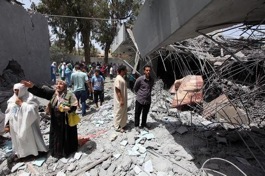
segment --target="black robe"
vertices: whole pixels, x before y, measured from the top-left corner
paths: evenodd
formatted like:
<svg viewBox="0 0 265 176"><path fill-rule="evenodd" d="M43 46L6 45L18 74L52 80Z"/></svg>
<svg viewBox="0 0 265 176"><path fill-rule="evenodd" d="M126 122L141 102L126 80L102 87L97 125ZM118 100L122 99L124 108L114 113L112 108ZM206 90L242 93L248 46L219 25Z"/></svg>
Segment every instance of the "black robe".
<svg viewBox="0 0 265 176"><path fill-rule="evenodd" d="M68 117L66 113L64 112L59 112L57 106L53 105L58 103L56 102L52 102L51 105L50 111L51 117L50 132L49 139L49 149L53 157L59 157L57 158L65 157L69 156L71 153L76 152L78 147L78 143L77 126L70 127L68 124ZM28 91L37 96L48 100L53 100L53 95L54 97L55 90L44 88L39 87L34 85L34 87L33 88L29 88ZM74 111L76 110L76 106L72 106L70 111Z"/></svg>

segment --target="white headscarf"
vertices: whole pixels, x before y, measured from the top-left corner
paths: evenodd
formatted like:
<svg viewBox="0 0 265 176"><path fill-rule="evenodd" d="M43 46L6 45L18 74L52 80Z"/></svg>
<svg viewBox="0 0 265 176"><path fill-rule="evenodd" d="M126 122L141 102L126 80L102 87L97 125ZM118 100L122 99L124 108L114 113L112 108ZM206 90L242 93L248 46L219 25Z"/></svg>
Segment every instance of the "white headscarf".
<svg viewBox="0 0 265 176"><path fill-rule="evenodd" d="M17 99L18 98L19 98L24 102L31 104L35 104L35 105L39 106L40 103L39 102L36 97L33 96L33 94L29 93L27 89L29 89L23 85L25 84L18 83L16 84L14 84L13 90L18 89L19 91L18 90L18 95L17 95L14 93L12 97L7 101L8 104L15 103Z"/></svg>
<svg viewBox="0 0 265 176"><path fill-rule="evenodd" d="M14 85L13 90L18 89L18 96L14 93L12 97L7 101L8 106L5 113L6 117L5 121L11 120L10 124L12 124L14 132L21 138L25 137L27 128L37 119L39 119L38 109L39 103L39 102L36 97L35 97L30 93L28 92L27 87L20 83L18 83ZM16 103L17 98L21 99L23 103L21 106L18 106ZM24 104L25 101L26 104Z"/></svg>

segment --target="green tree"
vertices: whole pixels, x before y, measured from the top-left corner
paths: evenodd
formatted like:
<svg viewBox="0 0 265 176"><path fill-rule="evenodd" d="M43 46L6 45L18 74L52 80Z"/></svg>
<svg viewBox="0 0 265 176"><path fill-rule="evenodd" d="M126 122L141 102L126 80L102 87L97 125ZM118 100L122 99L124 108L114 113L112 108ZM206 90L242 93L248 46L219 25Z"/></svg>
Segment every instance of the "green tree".
<svg viewBox="0 0 265 176"><path fill-rule="evenodd" d="M86 63L90 63L91 47L91 36L93 31L95 40L99 42L105 51L105 57L104 62L108 64L108 53L112 42L117 31L116 30L117 22L126 21L132 21L135 17L137 11L142 3L143 0L41 0L41 2L36 9L41 13L47 14L48 18L48 23L52 28L52 32L57 35L59 39L63 42L65 47L69 53L75 52L75 46L76 36L81 36L81 42L83 43L85 59ZM100 19L92 20L87 18L85 19L79 17L87 17L102 18ZM74 18L69 18L70 15ZM103 20L108 19L110 20Z"/></svg>
<svg viewBox="0 0 265 176"><path fill-rule="evenodd" d="M77 34L81 34L81 42L83 43L84 49L85 61L90 64L90 59L91 33L93 22L92 20L80 18L66 18L62 16L89 17L93 17L94 15L97 3L98 0L41 0L40 4L38 5L37 9L40 13L47 14L49 17L48 20L49 25L52 27L52 32L58 36L63 42L66 49L71 53L75 51L75 41ZM54 15L53 16L49 16L50 15ZM55 15L59 16L54 16Z"/></svg>
<svg viewBox="0 0 265 176"><path fill-rule="evenodd" d="M143 0L105 0L99 2L100 6L99 4L100 9L97 11L98 15L109 20L102 21L98 21L95 23L95 27L93 31L93 36L97 42L99 42L101 46L104 51L104 63L108 64L108 55L110 48L110 47L117 32L116 27L117 29L117 24L122 22L125 21L129 23L133 23L137 16L139 12L140 7L143 3Z"/></svg>

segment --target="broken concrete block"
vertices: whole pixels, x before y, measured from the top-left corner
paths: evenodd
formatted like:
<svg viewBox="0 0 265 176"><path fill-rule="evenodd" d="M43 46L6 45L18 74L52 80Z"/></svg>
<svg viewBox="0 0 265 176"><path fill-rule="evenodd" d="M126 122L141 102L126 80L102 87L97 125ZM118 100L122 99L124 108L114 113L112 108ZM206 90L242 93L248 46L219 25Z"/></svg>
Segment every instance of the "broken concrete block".
<svg viewBox="0 0 265 176"><path fill-rule="evenodd" d="M66 158L62 158L58 161L60 161L65 164L69 162L67 161L70 160Z"/></svg>
<svg viewBox="0 0 265 176"><path fill-rule="evenodd" d="M46 160L46 158L44 157L40 157L42 158L37 158L36 160L32 162L32 164L38 166L39 167L43 166L42 165Z"/></svg>
<svg viewBox="0 0 265 176"><path fill-rule="evenodd" d="M107 175L107 171L102 168L101 168L99 172L99 175L102 176L100 175L105 176Z"/></svg>
<svg viewBox="0 0 265 176"><path fill-rule="evenodd" d="M138 148L138 150L141 154L146 153L146 148L141 145L139 145Z"/></svg>
<svg viewBox="0 0 265 176"><path fill-rule="evenodd" d="M141 154L137 151L133 150L128 150L128 155L131 156L139 156Z"/></svg>
<svg viewBox="0 0 265 176"><path fill-rule="evenodd" d="M207 119L212 119L210 118L216 114L216 112L217 112L224 107L229 104L230 104L229 100L226 95L223 94L221 95L220 96L209 103L204 105L203 110L203 117Z"/></svg>
<svg viewBox="0 0 265 176"><path fill-rule="evenodd" d="M155 137L153 133L149 133L143 136L146 137L147 140L154 139Z"/></svg>
<svg viewBox="0 0 265 176"><path fill-rule="evenodd" d="M113 157L117 159L122 155L120 154L113 154Z"/></svg>
<svg viewBox="0 0 265 176"><path fill-rule="evenodd" d="M32 174L22 171L24 172L20 172L19 175L20 176L30 176Z"/></svg>
<svg viewBox="0 0 265 176"><path fill-rule="evenodd" d="M249 124L249 120L247 116L245 111L243 109L237 108L236 109L233 105L229 105L224 107L218 111L217 111L216 115L216 119L220 121L220 119L222 119L229 123L233 124L232 126L232 130L234 127L233 125L247 125ZM227 127L226 129L228 129Z"/></svg>
<svg viewBox="0 0 265 176"><path fill-rule="evenodd" d="M117 133L112 133L109 139L111 141L117 140L116 139L118 135Z"/></svg>
<svg viewBox="0 0 265 176"><path fill-rule="evenodd" d="M67 167L67 171L70 171L71 172L75 170L76 166L76 164L72 163Z"/></svg>
<svg viewBox="0 0 265 176"><path fill-rule="evenodd" d="M91 169L90 172L91 176L98 176L99 174L98 170L95 168Z"/></svg>
<svg viewBox="0 0 265 176"><path fill-rule="evenodd" d="M141 169L140 167L136 165L134 168L134 172L137 174L138 174L143 171Z"/></svg>
<svg viewBox="0 0 265 176"><path fill-rule="evenodd" d="M81 158L82 154L81 152L76 152L74 156L75 159L78 160Z"/></svg>
<svg viewBox="0 0 265 176"><path fill-rule="evenodd" d="M91 174L87 172L85 172L85 176L91 176Z"/></svg>
<svg viewBox="0 0 265 176"><path fill-rule="evenodd" d="M96 152L93 157L94 157L95 160L101 159L103 155L103 153L97 152Z"/></svg>
<svg viewBox="0 0 265 176"><path fill-rule="evenodd" d="M79 168L82 168L91 163L92 163L91 159L87 157L84 158L83 158L78 162L79 164Z"/></svg>
<svg viewBox="0 0 265 176"><path fill-rule="evenodd" d="M136 164L142 166L144 162L147 155L147 153L143 153L145 154L142 154L138 156Z"/></svg>
<svg viewBox="0 0 265 176"><path fill-rule="evenodd" d="M111 161L109 160L107 160L102 163L102 168L105 170L107 170L111 164Z"/></svg>
<svg viewBox="0 0 265 176"><path fill-rule="evenodd" d="M144 171L148 173L152 173L153 171L153 167L152 162L153 161L149 160L148 161L144 163Z"/></svg>
<svg viewBox="0 0 265 176"><path fill-rule="evenodd" d="M66 174L64 172L60 171L55 175L58 176L66 176Z"/></svg>
<svg viewBox="0 0 265 176"><path fill-rule="evenodd" d="M165 172L167 173L172 170L172 162L169 161L169 160L159 157L154 157L152 160L153 165L153 169L154 167L156 171Z"/></svg>
<svg viewBox="0 0 265 176"><path fill-rule="evenodd" d="M144 145L145 147L151 149L158 150L158 149L160 146L160 144L156 142L152 141L147 141Z"/></svg>
<svg viewBox="0 0 265 176"><path fill-rule="evenodd" d="M179 156L186 158L189 162L190 161L194 160L194 158L190 151L186 150L188 149L184 149L180 151L179 151L176 153L178 157Z"/></svg>
<svg viewBox="0 0 265 176"><path fill-rule="evenodd" d="M188 130L186 127L182 126L180 127L176 130L179 134L183 134L189 131Z"/></svg>
<svg viewBox="0 0 265 176"><path fill-rule="evenodd" d="M139 172L141 173L137 175L140 176L148 176L150 175L144 172Z"/></svg>
<svg viewBox="0 0 265 176"><path fill-rule="evenodd" d="M169 175L165 172L157 172L157 175L155 176L167 176Z"/></svg>
<svg viewBox="0 0 265 176"><path fill-rule="evenodd" d="M201 102L203 98L202 89L204 83L203 82L202 76L198 75L188 75L181 79L177 80L174 82L175 88L177 91L174 98L172 102L172 107L178 107L182 105L195 103L199 103Z"/></svg>
<svg viewBox="0 0 265 176"><path fill-rule="evenodd" d="M127 135L128 140L128 144L133 145L135 144L135 137L133 133L131 133Z"/></svg>
<svg viewBox="0 0 265 176"><path fill-rule="evenodd" d="M170 108L168 111L168 116L176 117L178 115L178 111L177 108Z"/></svg>
<svg viewBox="0 0 265 176"><path fill-rule="evenodd" d="M125 156L122 163L121 162L121 166L122 170L126 172L129 171L130 167L131 167L132 161L130 157L129 156Z"/></svg>
<svg viewBox="0 0 265 176"><path fill-rule="evenodd" d="M114 172L117 166L115 166L117 165L112 163L108 169L107 170L108 175L113 175Z"/></svg>
<svg viewBox="0 0 265 176"><path fill-rule="evenodd" d="M18 163L12 167L11 171L12 173L19 169L21 167L25 165L25 163L24 162L20 162Z"/></svg>
<svg viewBox="0 0 265 176"><path fill-rule="evenodd" d="M75 162L77 160L74 158L70 158L68 162L71 163Z"/></svg>
<svg viewBox="0 0 265 176"><path fill-rule="evenodd" d="M4 160L0 165L0 175L6 175L10 174L11 171L10 170L8 167L8 163L7 160Z"/></svg>
<svg viewBox="0 0 265 176"><path fill-rule="evenodd" d="M56 163L55 163L52 169L54 172L56 170L59 164L58 162Z"/></svg>
<svg viewBox="0 0 265 176"><path fill-rule="evenodd" d="M213 124L213 122L207 120L203 121L200 123L206 127L211 126L209 125Z"/></svg>
<svg viewBox="0 0 265 176"><path fill-rule="evenodd" d="M127 145L128 141L124 140L121 142L120 141L120 145L125 146Z"/></svg>
<svg viewBox="0 0 265 176"><path fill-rule="evenodd" d="M144 137L139 137L141 138L137 139L135 143L138 144L144 144L146 140L146 138Z"/></svg>

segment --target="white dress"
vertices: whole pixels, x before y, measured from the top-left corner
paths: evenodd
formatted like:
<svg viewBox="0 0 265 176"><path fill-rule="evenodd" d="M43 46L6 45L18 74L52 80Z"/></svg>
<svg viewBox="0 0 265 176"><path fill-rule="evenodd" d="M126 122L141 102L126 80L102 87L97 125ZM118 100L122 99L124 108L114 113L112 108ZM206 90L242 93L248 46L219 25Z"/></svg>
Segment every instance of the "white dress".
<svg viewBox="0 0 265 176"><path fill-rule="evenodd" d="M9 121L10 128L10 132L12 143L12 148L14 153L20 158L25 157L31 155L37 156L39 151L41 152L45 152L47 151L40 129L39 125L40 121L40 117L38 113L38 108L39 102L32 94L28 92L26 87L19 83L14 85L14 89L19 89L19 93L17 97L16 93L7 101L8 105L6 112L6 121ZM18 106L15 102L18 96L23 101L22 106Z"/></svg>

